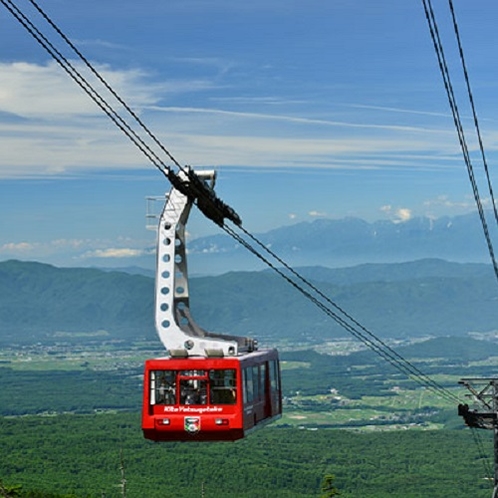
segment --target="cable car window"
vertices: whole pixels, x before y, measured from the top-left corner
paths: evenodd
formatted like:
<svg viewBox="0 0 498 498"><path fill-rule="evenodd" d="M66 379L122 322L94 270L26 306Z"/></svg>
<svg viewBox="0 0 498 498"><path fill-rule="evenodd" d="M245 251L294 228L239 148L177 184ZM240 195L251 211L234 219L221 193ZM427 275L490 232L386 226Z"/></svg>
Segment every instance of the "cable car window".
<svg viewBox="0 0 498 498"><path fill-rule="evenodd" d="M262 398L266 398L267 380L267 363L263 363L260 367L260 384L261 394Z"/></svg>
<svg viewBox="0 0 498 498"><path fill-rule="evenodd" d="M236 370L232 369L228 369L226 370L209 370L210 388L210 404L236 404Z"/></svg>
<svg viewBox="0 0 498 498"><path fill-rule="evenodd" d="M244 403L252 403L253 399L254 399L253 386L252 367L248 367L243 370L244 376Z"/></svg>
<svg viewBox="0 0 498 498"><path fill-rule="evenodd" d="M207 405L207 381L202 379L196 379L194 378L186 379L180 378L180 403L183 405Z"/></svg>
<svg viewBox="0 0 498 498"><path fill-rule="evenodd" d="M252 369L253 387L254 399L259 399L260 397L260 373L259 366L253 366Z"/></svg>
<svg viewBox="0 0 498 498"><path fill-rule="evenodd" d="M172 405L176 403L176 379L177 371L173 370L158 370L156 371L151 371L150 383L151 393L151 404L159 404Z"/></svg>
<svg viewBox="0 0 498 498"><path fill-rule="evenodd" d="M278 373L277 362L273 359L270 363L270 380L271 390L273 391L277 391L278 389Z"/></svg>

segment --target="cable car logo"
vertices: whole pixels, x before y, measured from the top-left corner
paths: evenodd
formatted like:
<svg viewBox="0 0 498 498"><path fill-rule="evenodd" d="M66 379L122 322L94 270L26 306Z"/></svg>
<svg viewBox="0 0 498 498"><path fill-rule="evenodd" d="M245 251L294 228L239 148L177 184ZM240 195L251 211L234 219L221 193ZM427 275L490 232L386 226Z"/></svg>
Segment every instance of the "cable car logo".
<svg viewBox="0 0 498 498"><path fill-rule="evenodd" d="M201 421L200 417L185 417L184 422L184 427L185 431L189 433L194 434L200 431L201 427Z"/></svg>
<svg viewBox="0 0 498 498"><path fill-rule="evenodd" d="M223 407L213 406L194 407L190 406L164 406L163 411L166 413L191 413L195 414L212 413L221 413L224 411Z"/></svg>

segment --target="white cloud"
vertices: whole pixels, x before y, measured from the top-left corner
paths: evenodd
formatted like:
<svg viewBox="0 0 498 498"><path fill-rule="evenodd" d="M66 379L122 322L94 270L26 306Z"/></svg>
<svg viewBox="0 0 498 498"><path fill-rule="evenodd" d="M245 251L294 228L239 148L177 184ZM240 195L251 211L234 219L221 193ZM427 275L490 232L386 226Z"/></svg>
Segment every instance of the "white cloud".
<svg viewBox="0 0 498 498"><path fill-rule="evenodd" d="M7 243L0 246L0 254L3 253L9 254L12 253L28 253L34 251L37 246L38 245L26 242L21 242L17 243Z"/></svg>
<svg viewBox="0 0 498 498"><path fill-rule="evenodd" d="M38 124L14 125L0 124L0 146L2 153L0 160L0 177L12 177L48 175L56 175L75 168L120 167L120 168L135 167L146 162L142 155L133 147L129 147L123 137L99 119L91 119L84 122L61 123L46 125Z"/></svg>
<svg viewBox="0 0 498 498"><path fill-rule="evenodd" d="M53 254L62 251L76 251L91 244L95 244L97 242L83 239L55 239L47 242L29 242L25 241L17 242L9 242L5 243L0 246L0 254L7 255L11 257L22 256L35 256L39 255L43 256Z"/></svg>
<svg viewBox="0 0 498 498"><path fill-rule="evenodd" d="M168 113L184 113L195 114L220 115L230 117L241 117L247 119L284 122L289 123L328 126L326 127L365 129L405 132L412 132L427 133L428 129L421 127L394 125L363 123L312 118L299 116L294 116L264 113L258 113L243 111L235 111L209 108L177 107L169 107L151 106L151 110Z"/></svg>
<svg viewBox="0 0 498 498"><path fill-rule="evenodd" d="M133 154L122 133L106 118L101 110L90 99L59 67L55 62L42 65L18 62L14 63L0 63L0 147L3 151L0 160L0 177L15 177L59 174L76 167L92 168L101 167L136 167L147 162L138 150ZM156 102L159 91L155 85L142 83L146 76L139 71L114 71L101 65L99 71L130 105L139 108Z"/></svg>
<svg viewBox="0 0 498 498"><path fill-rule="evenodd" d="M454 132L393 124L377 124L355 118L338 120L302 115L293 115L281 104L281 114L201 107L165 106L161 104L173 94L199 92L214 88L215 84L206 79L153 81L151 75L139 70L119 70L101 65L96 68L146 123L153 122L153 131L180 162L196 165L275 167L313 167L351 169L435 167L432 152L439 151L439 161L452 162L456 147L453 140L445 140ZM104 115L101 111L55 62L40 65L22 62L0 64L0 147L3 152L0 158L0 178L60 174L76 168L126 168L149 167L150 163ZM448 156L441 159L441 150L445 146ZM152 146L165 161L170 163L157 148ZM146 134L133 125L143 138ZM234 106L245 106L234 99Z"/></svg>
<svg viewBox="0 0 498 498"><path fill-rule="evenodd" d="M436 198L424 201L424 207L430 208L439 207L454 209L470 209L475 208L475 200L470 196L469 196L462 200L455 200L451 199L449 195L441 195ZM489 200L484 200L485 205L490 201Z"/></svg>
<svg viewBox="0 0 498 498"><path fill-rule="evenodd" d="M412 212L410 209L406 208L401 208L396 211L397 221L400 222L405 222L411 219L412 217Z"/></svg>
<svg viewBox="0 0 498 498"><path fill-rule="evenodd" d="M106 249L99 249L94 251L90 251L85 253L81 256L82 259L95 258L131 258L141 256L148 253L145 251L140 249L124 248L110 248Z"/></svg>
<svg viewBox="0 0 498 498"><path fill-rule="evenodd" d="M310 211L309 210L308 215L311 217L326 217L327 215L327 213L326 212L322 212L314 210Z"/></svg>
<svg viewBox="0 0 498 498"><path fill-rule="evenodd" d="M380 208L380 210L389 216L389 217L393 223L401 223L409 221L413 215L411 209L405 208L394 208L390 205L385 205Z"/></svg>
<svg viewBox="0 0 498 498"><path fill-rule="evenodd" d="M47 120L56 117L93 116L102 114L101 110L79 86L71 80L69 76L55 61L43 65L21 62L13 63L0 63L0 111L24 118L40 118ZM138 70L118 71L102 65L95 67L103 78L131 105L139 108L146 105L151 105L157 102L160 90L156 84L145 84L146 74ZM102 95L114 105L114 101L101 83L95 78L87 67L80 63L72 63L78 72Z"/></svg>
<svg viewBox="0 0 498 498"><path fill-rule="evenodd" d="M130 258L139 257L155 253L155 249L139 247L145 242L122 239L115 240L89 239L55 239L45 242L8 242L0 246L0 256L10 258L30 258L38 260L50 260L55 257L67 260L112 259ZM126 248L117 246L126 244Z"/></svg>

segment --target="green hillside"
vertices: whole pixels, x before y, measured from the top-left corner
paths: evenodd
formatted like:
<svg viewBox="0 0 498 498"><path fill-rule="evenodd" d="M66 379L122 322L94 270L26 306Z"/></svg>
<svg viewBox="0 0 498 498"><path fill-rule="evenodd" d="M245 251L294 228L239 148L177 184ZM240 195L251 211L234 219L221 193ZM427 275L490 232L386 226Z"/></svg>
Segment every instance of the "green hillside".
<svg viewBox="0 0 498 498"><path fill-rule="evenodd" d="M404 278L370 281L371 269L366 267L365 281L361 281L358 268L351 269L353 283L345 284L344 273L348 270L343 270L341 285L323 281L312 281L327 296L361 323L380 336L401 338L434 335L462 335L472 331L491 331L498 327L498 290L495 277L491 271L485 276L479 268L473 276L464 272L456 276L426 275L419 277L417 264L413 263L410 275L406 274ZM334 337L348 335L345 331L279 276L268 272L250 273L234 272L219 276L194 279L192 283L192 307L194 314L207 329L226 331L240 335L251 334L264 339L287 337L295 341L302 340L320 341ZM398 265L378 265L387 272Z"/></svg>
<svg viewBox="0 0 498 498"><path fill-rule="evenodd" d="M153 338L155 333L153 327L153 281L149 278L138 275L131 275L121 272L106 272L95 269L59 268L49 265L31 262L22 262L11 260L0 264L0 340L31 343L41 341L50 341L55 339L69 341L72 337L79 341L91 340L97 331L107 331L102 339L125 339L134 340L145 337Z"/></svg>
<svg viewBox="0 0 498 498"><path fill-rule="evenodd" d="M156 339L153 321L154 280L140 275L79 268L59 268L39 263L7 261L0 263L0 341L27 343L65 340L80 342L94 341ZM335 270L301 270L323 280L314 282L327 296L379 336L400 338L433 335L463 335L471 331L487 332L497 328L498 314L496 281L491 271L486 274L484 265L460 265L431 260L397 265L370 265L340 270L336 283L332 282ZM214 277L192 278L190 282L191 308L198 323L208 330L240 335L251 335L263 342L283 340L314 342L348 334L275 273L265 272L233 272Z"/></svg>

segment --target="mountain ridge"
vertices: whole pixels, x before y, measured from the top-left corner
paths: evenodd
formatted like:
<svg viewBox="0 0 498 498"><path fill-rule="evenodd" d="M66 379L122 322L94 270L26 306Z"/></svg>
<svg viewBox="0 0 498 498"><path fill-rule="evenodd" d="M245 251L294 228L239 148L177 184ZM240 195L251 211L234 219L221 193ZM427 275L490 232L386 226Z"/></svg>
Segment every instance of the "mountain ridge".
<svg viewBox="0 0 498 498"><path fill-rule="evenodd" d="M471 332L489 332L497 329L498 315L496 281L491 265L450 263L439 260L422 260L417 262L387 265L368 265L344 269L302 268L297 270L329 298L378 336L398 338L450 335L465 335ZM0 263L0 342L41 342L61 340L61 333L67 341L95 340L95 331L105 331L99 340L158 340L154 325L154 280L146 276L84 268L58 268L47 264L11 260ZM257 272L229 272L224 275L190 278L191 310L198 324L210 331L258 338L262 344L283 341L314 343L348 335L344 330L278 275L267 271Z"/></svg>
<svg viewBox="0 0 498 498"><path fill-rule="evenodd" d="M383 220L368 222L359 218L321 219L284 226L256 235L257 239L292 266L308 266L310 262L329 267L341 267L357 265L363 263L396 263L431 258L435 258L464 263L469 262L485 263L489 261L489 257L479 218L476 213L452 217L443 217L435 219L424 217L415 218L402 222ZM194 264L197 272L204 272L219 273L229 268L249 270L260 269L264 266L236 241L227 235L219 234L188 241L189 258Z"/></svg>

